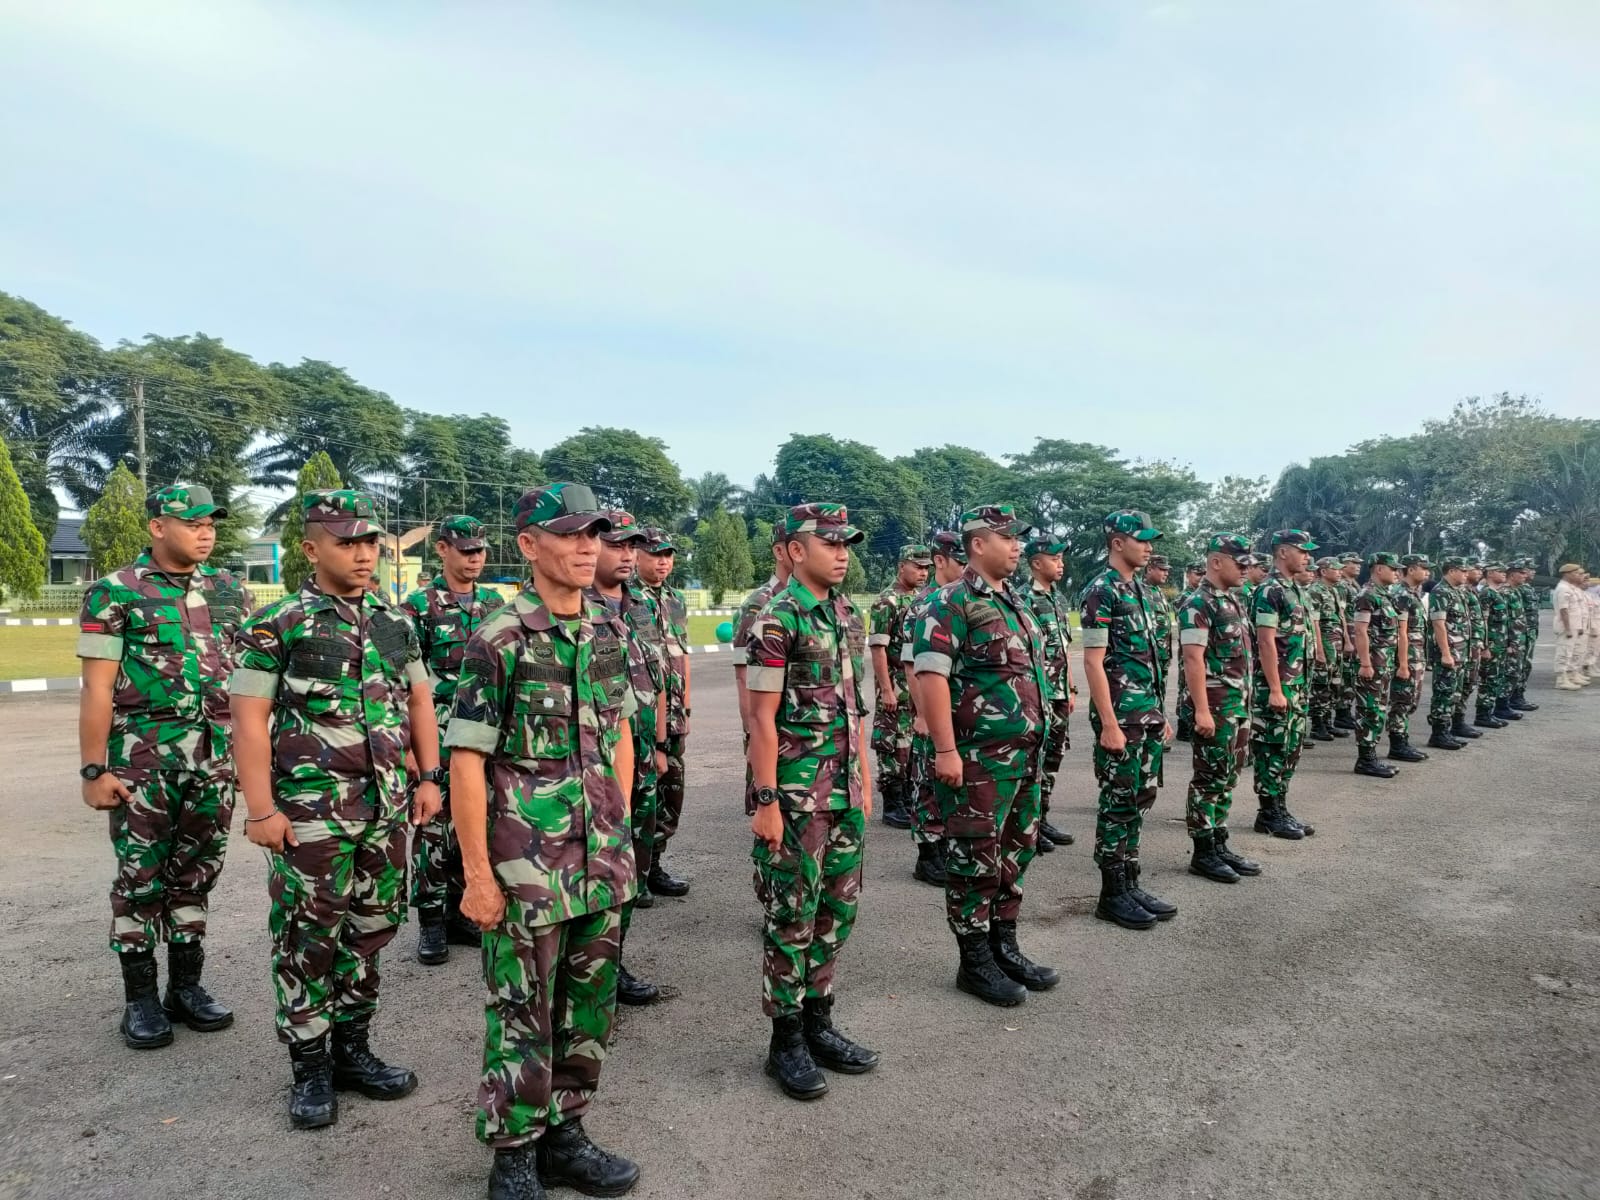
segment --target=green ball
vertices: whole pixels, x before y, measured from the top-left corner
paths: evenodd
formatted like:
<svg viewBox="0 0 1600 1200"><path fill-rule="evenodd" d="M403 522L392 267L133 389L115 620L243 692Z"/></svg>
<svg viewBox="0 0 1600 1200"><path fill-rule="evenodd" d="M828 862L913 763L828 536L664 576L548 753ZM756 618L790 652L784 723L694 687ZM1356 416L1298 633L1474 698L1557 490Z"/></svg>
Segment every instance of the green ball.
<svg viewBox="0 0 1600 1200"><path fill-rule="evenodd" d="M730 622L724 621L717 626L715 632L717 638L719 642L724 644L731 643L734 632L734 625Z"/></svg>

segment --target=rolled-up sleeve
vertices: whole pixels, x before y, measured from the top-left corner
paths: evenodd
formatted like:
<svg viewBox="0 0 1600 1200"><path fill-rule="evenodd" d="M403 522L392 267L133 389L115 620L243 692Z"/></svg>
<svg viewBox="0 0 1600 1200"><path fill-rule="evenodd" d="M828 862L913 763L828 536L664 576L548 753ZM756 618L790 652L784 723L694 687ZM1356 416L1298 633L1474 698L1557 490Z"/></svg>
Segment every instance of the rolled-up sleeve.
<svg viewBox="0 0 1600 1200"><path fill-rule="evenodd" d="M784 691L786 668L794 636L786 623L775 611L765 610L752 629L747 651L746 687L750 692L776 693Z"/></svg>

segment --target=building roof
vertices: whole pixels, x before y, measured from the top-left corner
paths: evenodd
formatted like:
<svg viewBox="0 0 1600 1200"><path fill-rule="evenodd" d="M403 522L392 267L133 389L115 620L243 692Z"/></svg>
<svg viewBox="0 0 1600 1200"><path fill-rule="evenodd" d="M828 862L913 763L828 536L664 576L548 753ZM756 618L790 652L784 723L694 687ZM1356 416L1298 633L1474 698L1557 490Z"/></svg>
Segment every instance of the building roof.
<svg viewBox="0 0 1600 1200"><path fill-rule="evenodd" d="M79 557L89 557L90 553L80 534L84 519L80 517L59 517L49 548L51 556L72 558Z"/></svg>

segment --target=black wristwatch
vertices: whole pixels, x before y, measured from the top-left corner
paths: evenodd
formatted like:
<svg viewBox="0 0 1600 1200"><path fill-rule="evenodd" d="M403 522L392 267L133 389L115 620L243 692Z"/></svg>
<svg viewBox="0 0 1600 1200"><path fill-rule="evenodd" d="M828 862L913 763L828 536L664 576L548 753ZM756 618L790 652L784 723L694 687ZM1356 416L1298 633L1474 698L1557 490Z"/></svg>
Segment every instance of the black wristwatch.
<svg viewBox="0 0 1600 1200"><path fill-rule="evenodd" d="M780 797L778 789L767 787L756 787L753 792L753 798L756 806L763 807L777 803Z"/></svg>
<svg viewBox="0 0 1600 1200"><path fill-rule="evenodd" d="M664 753L670 753L670 742L666 741L657 741L654 745L655 750Z"/></svg>
<svg viewBox="0 0 1600 1200"><path fill-rule="evenodd" d="M419 772L420 781L430 782L441 786L448 780L448 772L443 766Z"/></svg>
<svg viewBox="0 0 1600 1200"><path fill-rule="evenodd" d="M80 768L80 777L86 781L94 781L106 773L109 769L107 765L101 764L86 764Z"/></svg>

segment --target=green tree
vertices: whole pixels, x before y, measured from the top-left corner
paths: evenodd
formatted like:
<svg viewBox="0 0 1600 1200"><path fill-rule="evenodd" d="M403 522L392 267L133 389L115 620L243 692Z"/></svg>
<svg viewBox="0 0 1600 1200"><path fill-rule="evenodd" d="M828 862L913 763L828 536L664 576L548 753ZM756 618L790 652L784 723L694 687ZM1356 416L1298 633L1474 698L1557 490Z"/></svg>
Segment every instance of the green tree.
<svg viewBox="0 0 1600 1200"><path fill-rule="evenodd" d="M548 478L588 484L603 505L628 510L643 523L676 529L694 498L675 463L667 456L665 442L627 429L590 427L548 449L541 460Z"/></svg>
<svg viewBox="0 0 1600 1200"><path fill-rule="evenodd" d="M875 574L888 574L901 545L922 538L927 524L918 495L918 479L903 466L889 461L875 449L859 442L820 435L792 435L778 451L772 479L758 478L751 492L762 497L761 508L751 504L750 515L776 519L787 507L806 502L838 502L848 506L852 522L867 532L860 554Z"/></svg>
<svg viewBox="0 0 1600 1200"><path fill-rule="evenodd" d="M979 504L996 503L1017 503L1022 499L1016 477L1010 469L981 452L965 447L948 444L939 448L925 447L894 461L915 477L917 493L925 519L931 529L954 529L962 513Z"/></svg>
<svg viewBox="0 0 1600 1200"><path fill-rule="evenodd" d="M109 472L102 494L86 511L80 534L90 552L93 569L97 575L104 575L131 564L148 545L148 516L145 509L145 495L136 476L125 464L119 463Z"/></svg>
<svg viewBox="0 0 1600 1200"><path fill-rule="evenodd" d="M731 590L748 588L753 571L749 543L742 523L725 509L717 508L698 524L695 533L694 570L712 594L712 604L720 606L726 593Z"/></svg>
<svg viewBox="0 0 1600 1200"><path fill-rule="evenodd" d="M749 531L748 540L753 579L761 581L771 574L772 566L771 540L773 533L773 526L771 522L757 518L750 518L748 522Z"/></svg>
<svg viewBox="0 0 1600 1200"><path fill-rule="evenodd" d="M10 593L28 598L37 597L45 581L46 545L32 518L28 497L14 468L8 443L0 437L0 600Z"/></svg>
<svg viewBox="0 0 1600 1200"><path fill-rule="evenodd" d="M285 512L279 539L283 551L280 563L281 582L290 591L298 590L314 571L301 546L305 533L302 502L305 495L314 491L339 489L345 486L328 453L319 451L308 460L298 473L295 492Z"/></svg>
<svg viewBox="0 0 1600 1200"><path fill-rule="evenodd" d="M1173 542L1181 543L1189 558L1203 557L1207 541L1216 533L1235 532L1255 540L1265 531L1258 522L1270 488L1267 477L1244 477L1229 475L1208 487L1206 496L1182 506L1176 538L1164 541L1170 558L1181 553Z"/></svg>
<svg viewBox="0 0 1600 1200"><path fill-rule="evenodd" d="M867 594L870 590L869 580L861 559L853 548L849 553L849 567L842 586L847 595L857 596Z"/></svg>

